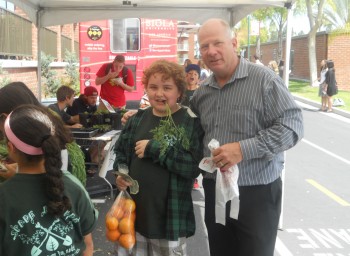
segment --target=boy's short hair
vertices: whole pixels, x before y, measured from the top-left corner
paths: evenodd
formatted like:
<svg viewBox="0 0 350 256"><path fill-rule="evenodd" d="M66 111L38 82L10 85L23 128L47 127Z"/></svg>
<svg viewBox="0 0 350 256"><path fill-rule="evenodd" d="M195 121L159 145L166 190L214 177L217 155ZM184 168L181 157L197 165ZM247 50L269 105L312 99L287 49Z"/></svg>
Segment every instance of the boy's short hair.
<svg viewBox="0 0 350 256"><path fill-rule="evenodd" d="M64 86L59 87L59 88L56 93L56 97L58 102L62 102L62 101L66 100L67 97L69 97L69 98L73 96L74 96L75 92L71 87L67 86L64 85Z"/></svg>
<svg viewBox="0 0 350 256"><path fill-rule="evenodd" d="M143 84L145 88L147 88L149 79L153 74L158 73L162 74L162 79L166 80L172 78L174 81L180 93L179 102L181 102L186 90L187 86L186 77L184 67L174 62L163 59L159 59L161 60L154 61L149 67L144 70L142 80L142 84Z"/></svg>
<svg viewBox="0 0 350 256"><path fill-rule="evenodd" d="M125 63L125 57L122 55L117 55L114 60L114 62Z"/></svg>

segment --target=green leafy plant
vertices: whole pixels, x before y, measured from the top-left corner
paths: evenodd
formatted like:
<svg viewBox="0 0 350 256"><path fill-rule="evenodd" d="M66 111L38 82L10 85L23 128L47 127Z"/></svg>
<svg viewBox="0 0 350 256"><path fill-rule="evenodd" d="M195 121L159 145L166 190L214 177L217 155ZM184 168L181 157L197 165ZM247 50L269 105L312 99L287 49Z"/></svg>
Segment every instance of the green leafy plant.
<svg viewBox="0 0 350 256"><path fill-rule="evenodd" d="M100 115L107 114L110 112L108 110L100 109L98 110L97 110L92 114L95 115Z"/></svg>
<svg viewBox="0 0 350 256"><path fill-rule="evenodd" d="M111 130L111 128L112 130L111 125L107 124L99 124L101 125L96 124L98 125L93 125L93 128L98 129L99 129L100 132L106 132Z"/></svg>
<svg viewBox="0 0 350 256"><path fill-rule="evenodd" d="M8 73L8 72L3 70L2 63L1 61L0 64L0 75L1 77L1 75L5 75L2 78L0 77L0 87L1 88L10 83L11 81L11 79L10 78L6 76Z"/></svg>
<svg viewBox="0 0 350 256"><path fill-rule="evenodd" d="M182 147L187 150L189 149L189 139L187 138L185 128L181 126L177 126L174 121L171 114L172 114L168 104L166 106L166 118L161 120L159 126L155 128L150 131L153 135L153 139L154 139L160 143L160 155L164 155L168 148L173 146L178 143L181 143Z"/></svg>
<svg viewBox="0 0 350 256"><path fill-rule="evenodd" d="M86 179L85 162L85 158L84 154L77 143L75 142L70 142L72 143L67 143L66 146L69 155L71 166L72 164L72 174L78 178L85 187L86 183Z"/></svg>
<svg viewBox="0 0 350 256"><path fill-rule="evenodd" d="M76 55L75 52L71 52L66 49L65 54L64 61L68 63L65 67L65 73L66 75L61 82L63 84L71 87L75 92L79 92L80 90L79 72L78 69L78 60Z"/></svg>
<svg viewBox="0 0 350 256"><path fill-rule="evenodd" d="M45 84L44 89L45 98L52 97L56 97L56 92L60 85L60 81L56 78L57 74L57 72L51 69L50 64L54 61L54 57L49 55L46 55L43 51L41 54L41 66L42 76L44 79Z"/></svg>
<svg viewBox="0 0 350 256"><path fill-rule="evenodd" d="M8 155L7 144L6 146L5 140L1 140L0 143L0 159L6 159Z"/></svg>

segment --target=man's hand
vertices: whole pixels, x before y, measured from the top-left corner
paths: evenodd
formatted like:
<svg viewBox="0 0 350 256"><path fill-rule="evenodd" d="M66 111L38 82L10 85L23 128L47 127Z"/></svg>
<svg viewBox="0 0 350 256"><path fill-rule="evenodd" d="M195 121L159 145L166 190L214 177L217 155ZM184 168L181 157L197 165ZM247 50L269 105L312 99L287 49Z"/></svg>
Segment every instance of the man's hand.
<svg viewBox="0 0 350 256"><path fill-rule="evenodd" d="M138 110L130 110L125 113L124 114L122 117L121 121L123 126L126 124L130 117L131 117L138 112L136 111Z"/></svg>
<svg viewBox="0 0 350 256"><path fill-rule="evenodd" d="M241 151L240 145L238 142L235 142L231 143L225 144L221 146L213 151L212 152L213 156L213 160L217 167L222 171L226 171L231 167L237 164L243 160L242 152Z"/></svg>
<svg viewBox="0 0 350 256"><path fill-rule="evenodd" d="M139 158L143 158L144 156L144 152L147 145L149 141L150 140L139 140L141 141L137 141L136 144L135 148L135 152L138 157Z"/></svg>
<svg viewBox="0 0 350 256"><path fill-rule="evenodd" d="M119 71L112 72L112 70L110 68L108 75L107 74L108 78L108 79L112 79L117 77L119 75Z"/></svg>

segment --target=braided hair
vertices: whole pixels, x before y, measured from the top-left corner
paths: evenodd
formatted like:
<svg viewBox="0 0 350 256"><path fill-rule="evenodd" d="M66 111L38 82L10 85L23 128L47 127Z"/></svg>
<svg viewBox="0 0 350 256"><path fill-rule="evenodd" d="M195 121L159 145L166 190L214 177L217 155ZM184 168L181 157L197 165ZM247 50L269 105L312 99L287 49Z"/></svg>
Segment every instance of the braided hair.
<svg viewBox="0 0 350 256"><path fill-rule="evenodd" d="M64 185L60 168L62 164L61 159L61 150L60 143L55 131L55 126L46 108L40 106L28 105L22 105L18 107L8 116L7 125L5 123L5 132L9 141L13 142L14 146L20 151L21 157L28 164L34 164L44 159L44 166L46 174L43 186L44 186L48 200L47 206L49 213L57 217L62 216L65 211L71 209L71 204L69 198L64 193Z"/></svg>

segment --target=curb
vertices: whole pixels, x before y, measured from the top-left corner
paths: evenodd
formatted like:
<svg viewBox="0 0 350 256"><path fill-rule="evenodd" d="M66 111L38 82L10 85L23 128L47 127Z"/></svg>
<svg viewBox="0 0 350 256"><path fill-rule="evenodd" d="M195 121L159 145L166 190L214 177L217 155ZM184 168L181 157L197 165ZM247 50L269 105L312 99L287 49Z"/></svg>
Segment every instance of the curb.
<svg viewBox="0 0 350 256"><path fill-rule="evenodd" d="M315 107L320 108L321 106L322 105L318 102L299 96L293 95L294 99L303 103L308 104ZM350 118L350 112L339 109L337 107L333 107L333 113L340 115L347 118Z"/></svg>

